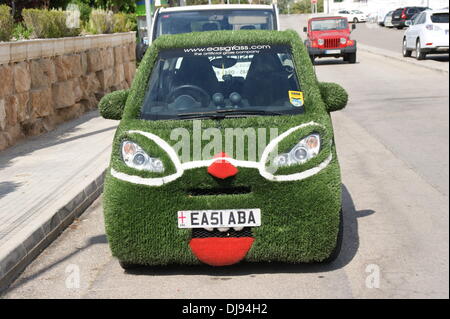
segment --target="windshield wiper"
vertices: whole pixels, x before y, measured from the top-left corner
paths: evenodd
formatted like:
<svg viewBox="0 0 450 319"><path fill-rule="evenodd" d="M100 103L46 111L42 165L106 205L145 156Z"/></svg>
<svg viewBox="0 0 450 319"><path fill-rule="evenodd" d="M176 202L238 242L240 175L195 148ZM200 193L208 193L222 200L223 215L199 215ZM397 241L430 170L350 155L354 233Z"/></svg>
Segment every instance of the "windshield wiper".
<svg viewBox="0 0 450 319"><path fill-rule="evenodd" d="M224 110L217 110L213 112L200 112L186 113L178 114L178 118L183 119L208 118L206 119L223 119L227 117L227 115L273 115L271 116L280 115L284 115L284 113L275 112L271 111L259 110L251 110L229 109Z"/></svg>
<svg viewBox="0 0 450 319"><path fill-rule="evenodd" d="M218 114L215 112L203 113L205 112L194 112L192 113L187 113L177 114L178 118L183 119L198 119L202 118L211 119L224 119L226 115Z"/></svg>
<svg viewBox="0 0 450 319"><path fill-rule="evenodd" d="M228 109L224 110L217 110L216 112L220 114L229 113L240 115L284 115L283 113L271 111L263 110L251 110L233 109Z"/></svg>

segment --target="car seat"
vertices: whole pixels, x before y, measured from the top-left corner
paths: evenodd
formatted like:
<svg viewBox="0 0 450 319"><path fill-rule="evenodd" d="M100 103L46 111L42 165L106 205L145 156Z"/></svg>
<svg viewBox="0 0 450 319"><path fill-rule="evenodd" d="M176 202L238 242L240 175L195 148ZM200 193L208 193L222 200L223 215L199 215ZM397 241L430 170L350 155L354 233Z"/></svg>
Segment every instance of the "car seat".
<svg viewBox="0 0 450 319"><path fill-rule="evenodd" d="M202 31L212 31L219 30L218 25L215 23L206 23L202 25Z"/></svg>
<svg viewBox="0 0 450 319"><path fill-rule="evenodd" d="M268 106L283 105L285 100L287 101L290 88L288 77L288 73L284 70L280 60L276 54L272 53L261 53L255 55L253 58L245 80L243 91L243 97L248 100L251 106Z"/></svg>

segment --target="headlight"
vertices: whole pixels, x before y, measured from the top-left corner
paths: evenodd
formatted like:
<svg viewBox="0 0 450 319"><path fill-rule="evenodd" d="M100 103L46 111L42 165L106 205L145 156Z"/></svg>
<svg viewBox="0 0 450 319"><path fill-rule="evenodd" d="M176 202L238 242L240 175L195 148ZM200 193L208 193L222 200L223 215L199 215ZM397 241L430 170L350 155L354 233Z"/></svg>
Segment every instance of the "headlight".
<svg viewBox="0 0 450 319"><path fill-rule="evenodd" d="M160 173L164 172L164 166L162 162L159 158L155 158L151 157L143 151L141 147L135 143L130 141L123 141L121 146L122 156L123 160L127 166L140 170L144 170L153 172Z"/></svg>
<svg viewBox="0 0 450 319"><path fill-rule="evenodd" d="M274 164L278 167L289 166L295 164L301 164L316 156L319 152L320 148L320 135L315 133L310 135L303 139L288 152L290 153L284 153L277 156L274 160Z"/></svg>
<svg viewBox="0 0 450 319"><path fill-rule="evenodd" d="M324 41L325 43L324 39L318 39L318 44L320 45L324 45Z"/></svg>
<svg viewBox="0 0 450 319"><path fill-rule="evenodd" d="M346 44L347 43L347 39L345 38L340 38L340 43L342 44Z"/></svg>

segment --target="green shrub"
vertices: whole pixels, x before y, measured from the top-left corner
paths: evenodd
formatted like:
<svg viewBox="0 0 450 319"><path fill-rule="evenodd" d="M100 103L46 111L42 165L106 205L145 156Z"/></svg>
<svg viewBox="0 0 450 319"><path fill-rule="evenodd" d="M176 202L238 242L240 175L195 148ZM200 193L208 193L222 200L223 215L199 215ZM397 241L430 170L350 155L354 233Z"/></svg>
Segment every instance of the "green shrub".
<svg viewBox="0 0 450 319"><path fill-rule="evenodd" d="M137 26L135 15L131 14L122 13L118 13L113 15L113 31L114 33L121 32L127 32L135 30Z"/></svg>
<svg viewBox="0 0 450 319"><path fill-rule="evenodd" d="M100 34L109 33L113 32L113 14L111 11L107 11L102 9L95 9L91 11L91 13L87 32L94 34Z"/></svg>
<svg viewBox="0 0 450 319"><path fill-rule="evenodd" d="M32 30L31 33L33 38L55 38L71 36L77 36L80 32L80 28L69 28L67 25L67 12L60 10L51 10L29 9L23 9L22 14L25 25L28 30Z"/></svg>
<svg viewBox="0 0 450 319"><path fill-rule="evenodd" d="M0 5L0 41L9 41L11 38L13 29L13 25L14 23L13 18L11 14L11 8L8 6L4 5Z"/></svg>
<svg viewBox="0 0 450 319"><path fill-rule="evenodd" d="M29 39L31 37L32 33L32 31L28 29L21 23L17 23L14 27L12 35L14 39L19 40Z"/></svg>

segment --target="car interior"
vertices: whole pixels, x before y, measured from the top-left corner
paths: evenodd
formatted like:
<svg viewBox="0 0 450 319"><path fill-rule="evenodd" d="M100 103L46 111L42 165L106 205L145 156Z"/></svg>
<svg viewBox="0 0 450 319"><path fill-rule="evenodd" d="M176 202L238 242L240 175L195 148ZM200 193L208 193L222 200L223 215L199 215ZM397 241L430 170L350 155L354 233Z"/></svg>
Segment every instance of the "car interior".
<svg viewBox="0 0 450 319"><path fill-rule="evenodd" d="M300 90L291 59L289 54L282 54L269 52L252 55L232 56L192 56L161 58L155 67L149 82L149 87L142 111L143 114L176 114L186 112L211 111L219 109L258 108L270 109L284 107L293 108L289 101L289 91L296 91Z"/></svg>

